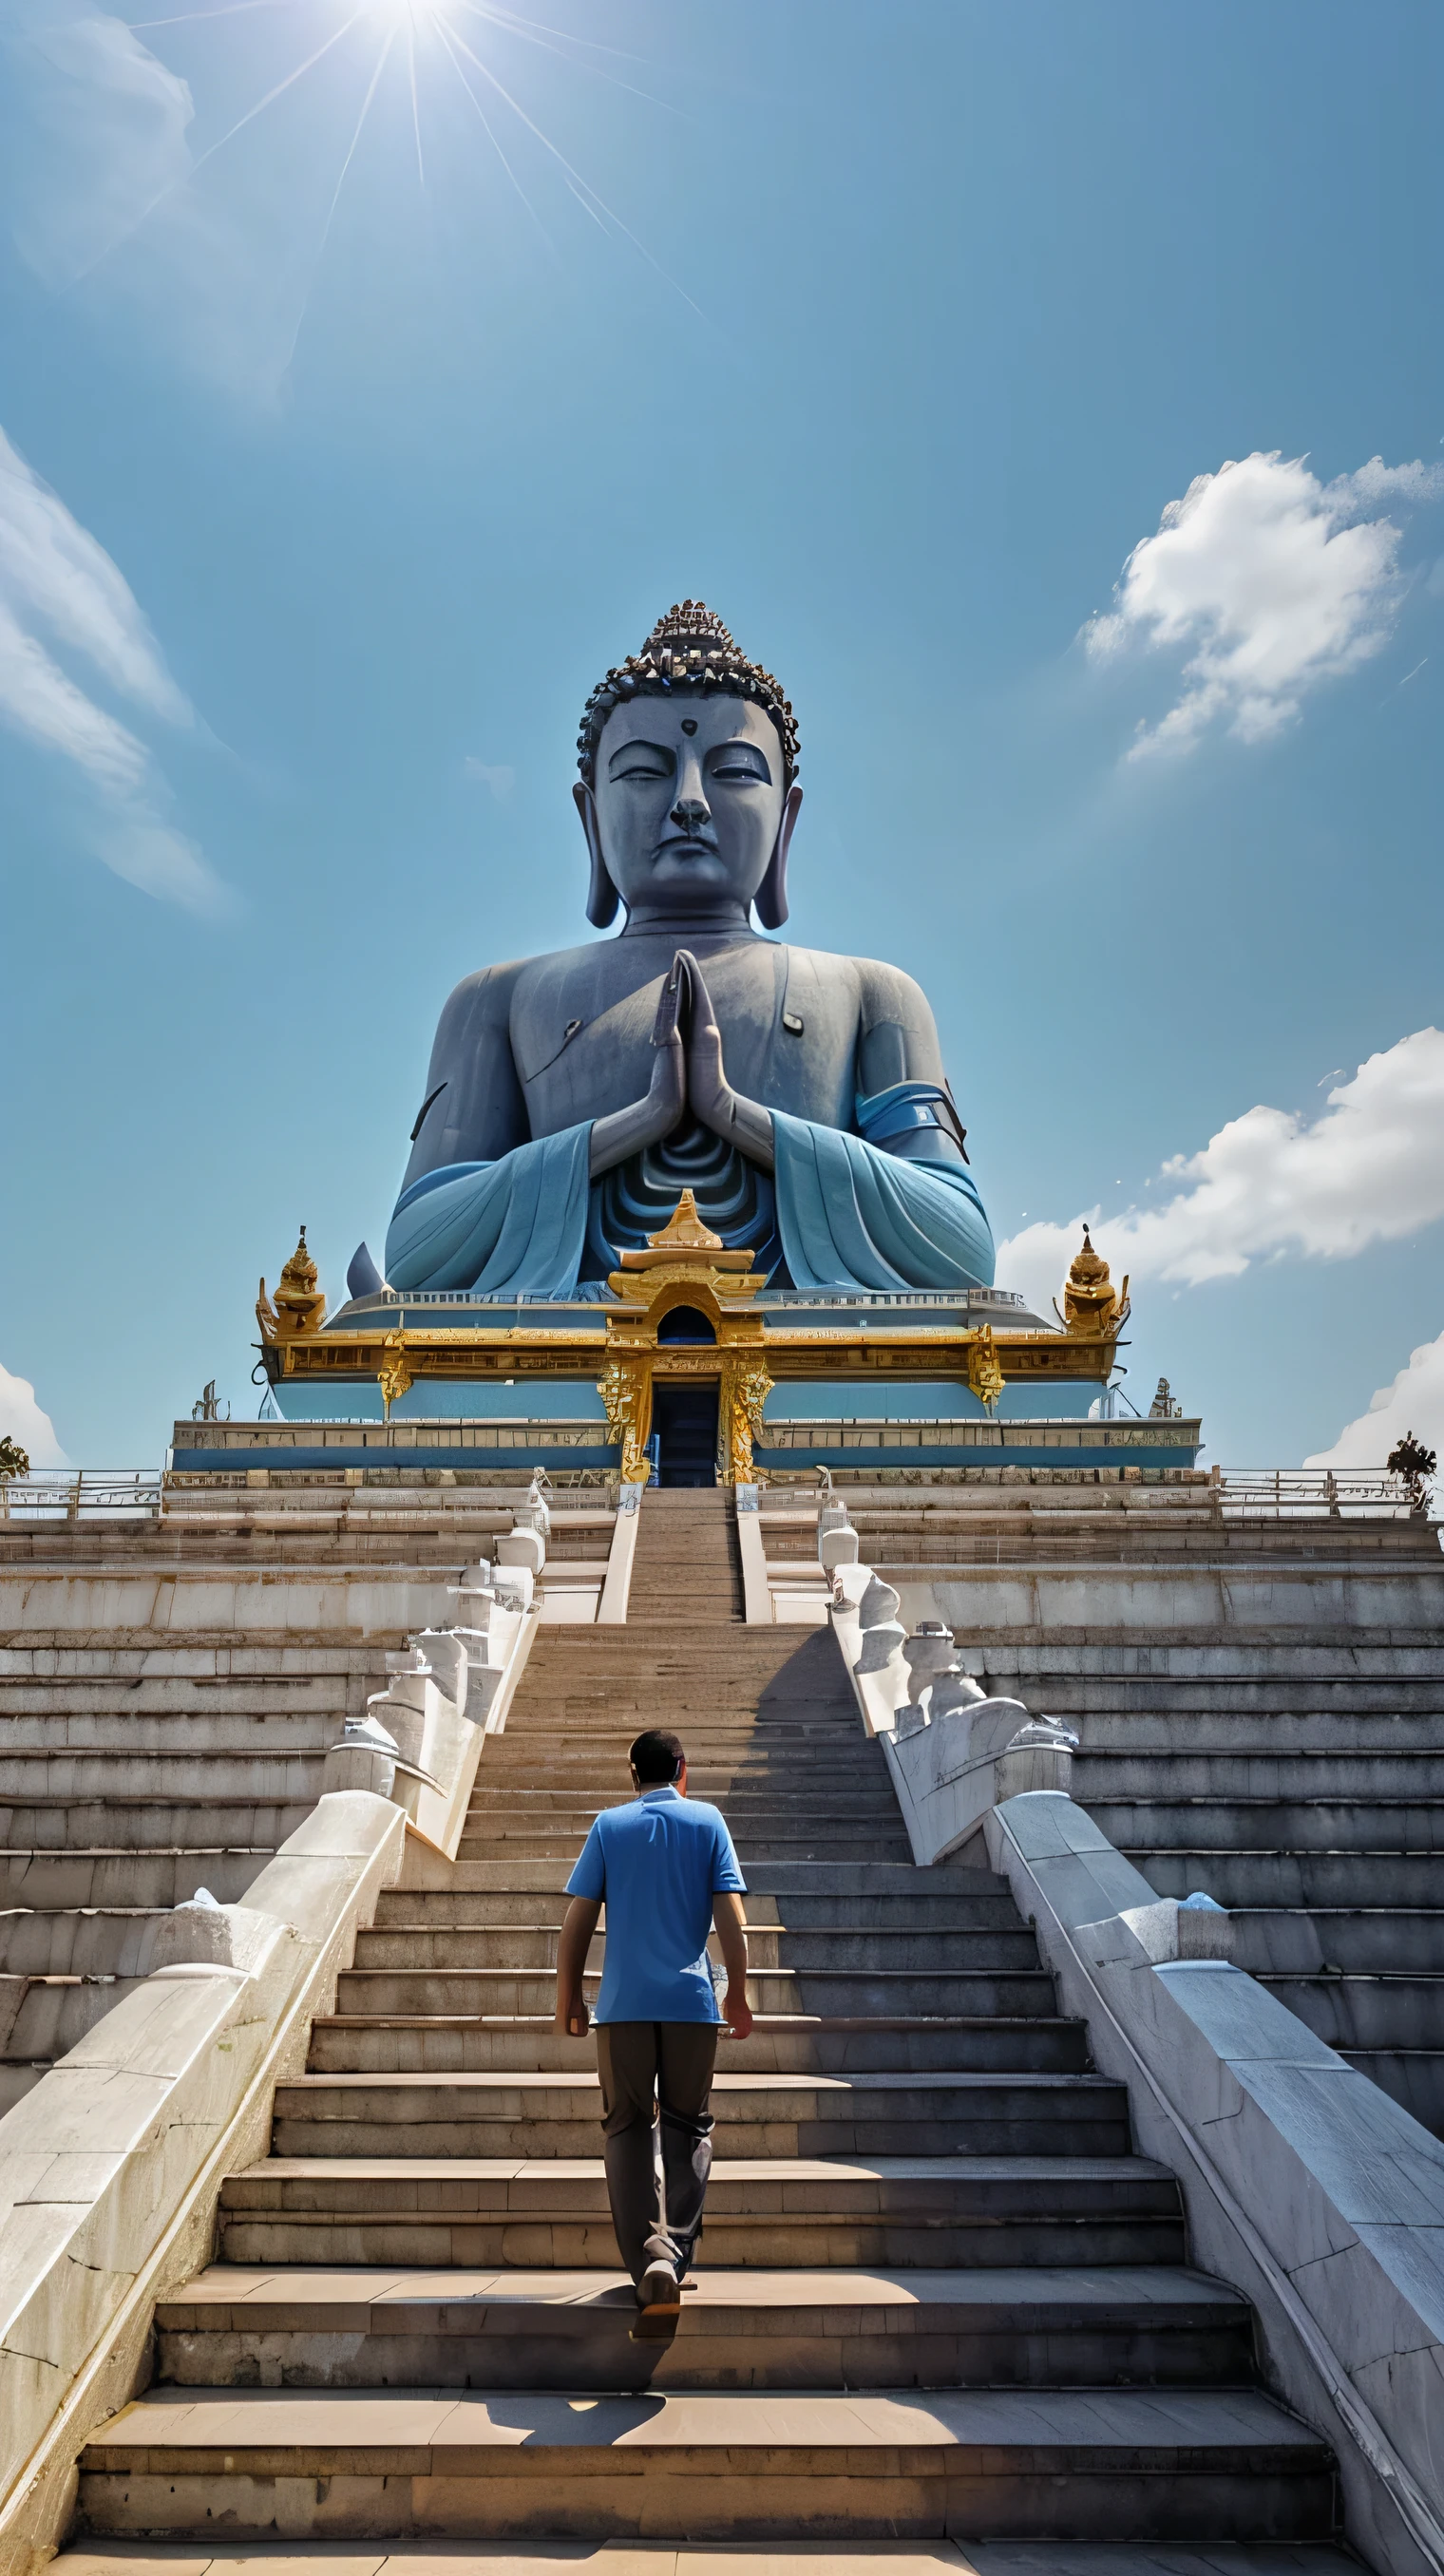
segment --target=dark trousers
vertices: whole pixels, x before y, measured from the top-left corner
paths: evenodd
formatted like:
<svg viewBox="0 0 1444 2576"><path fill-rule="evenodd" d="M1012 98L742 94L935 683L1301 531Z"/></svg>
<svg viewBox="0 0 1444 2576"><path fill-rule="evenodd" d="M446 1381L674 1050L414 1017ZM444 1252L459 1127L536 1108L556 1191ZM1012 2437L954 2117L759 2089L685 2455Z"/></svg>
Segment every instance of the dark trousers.
<svg viewBox="0 0 1444 2576"><path fill-rule="evenodd" d="M603 2118L605 2171L614 2228L621 2257L636 2283L651 2262L666 2261L684 2277L700 2228L711 2159L712 2120L708 2110L720 2025L707 2023L612 2022L596 2026ZM658 2111L660 2115L661 2174L660 2189L656 2155Z"/></svg>

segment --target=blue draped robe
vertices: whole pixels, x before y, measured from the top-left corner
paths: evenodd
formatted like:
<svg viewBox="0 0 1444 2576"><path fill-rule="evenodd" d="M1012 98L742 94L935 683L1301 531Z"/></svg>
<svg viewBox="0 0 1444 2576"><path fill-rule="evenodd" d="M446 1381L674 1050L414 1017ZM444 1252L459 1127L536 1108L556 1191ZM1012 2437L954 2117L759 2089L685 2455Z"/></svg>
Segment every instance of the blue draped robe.
<svg viewBox="0 0 1444 2576"><path fill-rule="evenodd" d="M918 1288L948 1291L993 1284L994 1252L990 1228L972 1175L963 1162L906 1158L887 1149L892 1140L945 1128L935 1085L903 1082L856 1102L856 1134L772 1111L775 1155L772 1220L767 1229L794 1287L838 1292ZM393 1289L469 1290L492 1299L567 1299L600 1291L583 1277L589 1248L600 1250L598 1225L605 1179L589 1180L590 1121L522 1145L494 1161L448 1165L428 1173L400 1195L387 1237L386 1270ZM614 1192L606 1208L613 1236L620 1234ZM705 1189L698 1210L708 1220ZM726 1241L728 1226L711 1219Z"/></svg>

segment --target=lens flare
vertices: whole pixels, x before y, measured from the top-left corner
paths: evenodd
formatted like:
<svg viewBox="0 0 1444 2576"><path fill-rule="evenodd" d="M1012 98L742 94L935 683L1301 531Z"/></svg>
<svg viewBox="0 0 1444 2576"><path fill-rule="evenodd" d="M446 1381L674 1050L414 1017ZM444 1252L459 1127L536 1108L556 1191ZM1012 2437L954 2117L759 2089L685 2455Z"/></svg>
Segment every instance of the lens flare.
<svg viewBox="0 0 1444 2576"><path fill-rule="evenodd" d="M611 237L627 244L696 314L701 308L565 155L488 58L498 41L528 44L670 114L675 110L610 67L637 59L608 44L542 23L495 0L359 0L333 25L317 18L324 0L214 0L216 4L127 24L139 38L265 12L281 24L306 22L314 39L299 59L195 158L188 172L158 193L137 219L138 225L293 90L364 48L370 49L369 72L360 110L344 152L311 264L313 282L378 94L387 76L404 80L420 187L427 185L422 86L433 79L460 85L492 154L555 258L557 249L515 165L517 136L536 148L589 218ZM511 154L501 140L507 124L514 128ZM303 302L292 344L292 356L306 315Z"/></svg>

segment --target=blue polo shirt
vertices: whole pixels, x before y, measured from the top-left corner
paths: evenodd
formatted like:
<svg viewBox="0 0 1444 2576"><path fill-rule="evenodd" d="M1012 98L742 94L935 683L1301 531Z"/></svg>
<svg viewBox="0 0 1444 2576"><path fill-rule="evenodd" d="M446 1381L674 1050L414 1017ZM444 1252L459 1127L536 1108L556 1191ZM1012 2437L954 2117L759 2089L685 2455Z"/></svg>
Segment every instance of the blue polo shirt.
<svg viewBox="0 0 1444 2576"><path fill-rule="evenodd" d="M718 2022L720 2018L706 1954L715 1893L746 1891L728 1828L719 1810L665 1785L644 1791L634 1802L598 1814L565 1893L606 1903L605 1960L595 2022Z"/></svg>

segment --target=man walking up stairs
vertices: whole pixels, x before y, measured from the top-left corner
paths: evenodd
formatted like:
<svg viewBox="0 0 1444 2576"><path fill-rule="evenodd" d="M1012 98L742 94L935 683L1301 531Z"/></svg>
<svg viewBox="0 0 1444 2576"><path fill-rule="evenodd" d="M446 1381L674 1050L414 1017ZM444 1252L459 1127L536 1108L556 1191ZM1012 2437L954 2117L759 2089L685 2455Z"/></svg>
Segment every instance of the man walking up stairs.
<svg viewBox="0 0 1444 2576"><path fill-rule="evenodd" d="M597 2009L597 2055L608 2192L619 2251L636 2285L638 2306L654 2318L677 2313L700 2226L711 2159L710 2095L720 2021L705 1951L713 1919L729 1977L725 2019L738 2040L749 2037L753 2018L745 1993L747 1950L740 1898L746 1893L730 1835L717 1808L688 1799L685 1749L671 1732L653 1729L640 1734L628 1751L635 1802L597 1816L567 1887L570 1902L558 1945L556 2028L582 2038L590 2021L581 1983L587 1951L605 1902L608 1926L605 1972Z"/></svg>
<svg viewBox="0 0 1444 2576"><path fill-rule="evenodd" d="M1176 2182L1132 2151L1125 2091L1090 2068L1085 2028L1064 2018L1004 1883L981 1870L912 1867L879 1745L866 1738L831 1634L743 1626L729 1497L686 1490L646 1496L627 1626L541 1631L503 1736L488 1743L452 1884L386 1893L300 2075L277 2087L271 2154L224 2184L218 2261L157 2311L155 2385L95 2437L82 2460L79 2509L92 2571L122 2536L169 2576L268 2544L365 2546L368 2571L444 2539L521 2561L553 2544L656 2544L660 2576L684 2541L842 2554L906 2542L932 2564L1000 2576L1345 2576L1328 2449L1258 2385L1247 2300L1188 2267ZM692 2290L659 2338L639 2339L633 2285L618 2268L598 2139L602 2091L552 2014L564 1887L598 1814L624 1803L628 1744L659 1723L687 1744L693 1794L724 1803L749 1891L751 2035L721 2033L712 2095L714 2162Z"/></svg>

